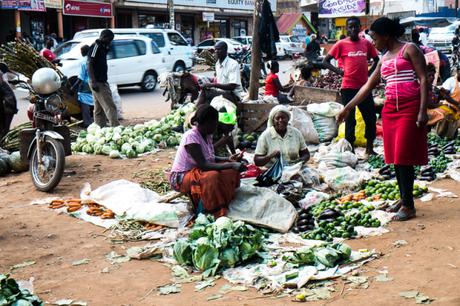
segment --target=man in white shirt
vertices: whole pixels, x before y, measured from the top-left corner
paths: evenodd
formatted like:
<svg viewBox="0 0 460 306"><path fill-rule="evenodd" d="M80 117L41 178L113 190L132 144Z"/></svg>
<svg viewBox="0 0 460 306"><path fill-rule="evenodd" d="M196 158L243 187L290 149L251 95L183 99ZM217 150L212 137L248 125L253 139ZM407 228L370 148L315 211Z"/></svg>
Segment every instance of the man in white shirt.
<svg viewBox="0 0 460 306"><path fill-rule="evenodd" d="M423 45L426 46L428 45L428 37L426 32L425 32L426 30L422 28L419 29L420 40Z"/></svg>
<svg viewBox="0 0 460 306"><path fill-rule="evenodd" d="M230 58L227 53L228 46L224 41L218 41L215 46L215 53L218 59L216 63L216 81L218 82L204 84L196 105L204 104L205 102L210 103L214 97L222 95L227 99L234 103L238 102L241 97L242 88L241 83L240 66L238 62Z"/></svg>

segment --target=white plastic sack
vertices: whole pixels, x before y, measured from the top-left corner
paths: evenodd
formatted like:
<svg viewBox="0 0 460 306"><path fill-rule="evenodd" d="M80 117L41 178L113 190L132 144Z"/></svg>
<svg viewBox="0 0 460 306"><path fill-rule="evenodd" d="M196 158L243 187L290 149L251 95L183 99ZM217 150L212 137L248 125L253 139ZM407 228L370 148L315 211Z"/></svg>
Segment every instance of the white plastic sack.
<svg viewBox="0 0 460 306"><path fill-rule="evenodd" d="M329 141L336 137L337 136L338 128L337 126L335 117L324 116L322 115L314 114L312 118L314 127L318 134L320 142L324 142Z"/></svg>
<svg viewBox="0 0 460 306"><path fill-rule="evenodd" d="M363 181L363 179L359 172L355 170L350 167L343 167L341 168L336 168L323 171L322 173L324 180L328 185L332 189L338 191L347 190L351 190L356 188L360 186Z"/></svg>
<svg viewBox="0 0 460 306"><path fill-rule="evenodd" d="M301 208L306 209L319 203L330 198L330 195L326 193L320 192L314 190L309 192L308 192L303 199L299 201L299 204Z"/></svg>
<svg viewBox="0 0 460 306"><path fill-rule="evenodd" d="M301 162L297 163L296 164L283 166L283 169L281 179L281 183L285 183L291 180L294 176L298 175L302 167L303 163Z"/></svg>
<svg viewBox="0 0 460 306"><path fill-rule="evenodd" d="M110 88L112 93L112 97L115 105L117 109L117 113L118 117L119 120L123 120L122 104L121 97L119 94L117 85L115 84L110 84Z"/></svg>
<svg viewBox="0 0 460 306"><path fill-rule="evenodd" d="M265 227L284 233L290 229L297 217L297 213L293 205L287 200L270 189L266 188L251 186L241 186L236 192L236 196L229 206L228 217L235 220L241 220L251 224Z"/></svg>
<svg viewBox="0 0 460 306"><path fill-rule="evenodd" d="M334 117L338 115L343 109L345 107L341 104L336 102L326 102L322 103L312 103L308 105L307 106L308 113L309 112L313 114L329 117Z"/></svg>
<svg viewBox="0 0 460 306"><path fill-rule="evenodd" d="M321 168L338 168L350 166L349 167L355 168L356 164L357 164L358 160L357 156L351 152L348 151L344 152L338 152L332 151L319 158L319 162L324 164L318 167Z"/></svg>
<svg viewBox="0 0 460 306"><path fill-rule="evenodd" d="M321 179L320 175L315 169L311 169L311 168L306 167L301 170L299 174L302 179L303 183L305 187L317 187L321 185Z"/></svg>
<svg viewBox="0 0 460 306"><path fill-rule="evenodd" d="M333 143L329 146L329 150L332 152L351 152L353 149L352 145L345 139L343 138Z"/></svg>
<svg viewBox="0 0 460 306"><path fill-rule="evenodd" d="M210 104L212 107L219 111L223 108L224 108L228 113L236 111L236 105L221 95L214 98L213 98Z"/></svg>
<svg viewBox="0 0 460 306"><path fill-rule="evenodd" d="M316 130L311 117L307 112L298 107L294 106L290 108L291 112L291 122L292 126L298 129L302 134L307 144L319 144L320 139L317 131Z"/></svg>
<svg viewBox="0 0 460 306"><path fill-rule="evenodd" d="M188 203L182 202L174 204L159 203L160 195L148 189L143 188L138 184L125 180L117 180L102 186L93 191L83 190L81 196L81 200L91 200L111 210L117 215L128 219L148 222L175 228L185 226L192 216L188 209Z"/></svg>

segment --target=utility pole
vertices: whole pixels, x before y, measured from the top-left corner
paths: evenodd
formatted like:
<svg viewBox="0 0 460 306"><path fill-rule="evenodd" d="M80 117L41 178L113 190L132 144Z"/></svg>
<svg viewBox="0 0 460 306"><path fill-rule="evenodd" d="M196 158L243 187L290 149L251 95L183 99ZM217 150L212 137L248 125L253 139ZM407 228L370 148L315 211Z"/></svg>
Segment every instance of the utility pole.
<svg viewBox="0 0 460 306"><path fill-rule="evenodd" d="M259 37L259 27L262 8L263 0L256 0L255 5L253 17L253 39L251 55L251 70L250 75L249 98L251 100L255 100L258 98L259 82L261 66L261 53Z"/></svg>
<svg viewBox="0 0 460 306"><path fill-rule="evenodd" d="M174 8L174 4L173 0L167 0L167 3L169 15L169 24L171 29L173 30L175 29L175 25Z"/></svg>

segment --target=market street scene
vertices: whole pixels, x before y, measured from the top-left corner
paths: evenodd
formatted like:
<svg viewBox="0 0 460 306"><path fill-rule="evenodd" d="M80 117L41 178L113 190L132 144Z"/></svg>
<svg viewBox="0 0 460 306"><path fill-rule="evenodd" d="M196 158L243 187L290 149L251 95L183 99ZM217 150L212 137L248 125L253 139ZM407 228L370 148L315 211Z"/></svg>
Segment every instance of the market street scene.
<svg viewBox="0 0 460 306"><path fill-rule="evenodd" d="M0 11L0 306L97 305L294 305L301 303L313 305L460 305L460 199L460 14L457 0L258 0L250 1L228 0L1 0Z"/></svg>

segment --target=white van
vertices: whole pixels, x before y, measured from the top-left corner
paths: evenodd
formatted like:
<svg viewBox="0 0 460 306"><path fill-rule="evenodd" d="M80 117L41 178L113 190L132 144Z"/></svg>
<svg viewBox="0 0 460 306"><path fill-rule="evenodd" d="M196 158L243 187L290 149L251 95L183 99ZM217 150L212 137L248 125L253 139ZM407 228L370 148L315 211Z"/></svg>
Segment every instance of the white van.
<svg viewBox="0 0 460 306"><path fill-rule="evenodd" d="M157 79L159 75L168 71L166 66L164 57L162 53L153 41L149 38L142 36L115 35L111 50L107 55L108 71L108 82L121 86L129 86L138 85L145 91L153 91L157 84ZM62 66L58 67L64 75L71 80L79 76L81 63L84 59L81 54L81 47L85 45L91 46L97 38L93 37L79 38L64 43L56 49L56 54L60 60Z"/></svg>
<svg viewBox="0 0 460 306"><path fill-rule="evenodd" d="M149 37L155 42L162 52L166 60L168 66L168 70L176 72L191 68L193 65L193 50L182 35L178 32L174 30L166 29L133 28L132 28L115 28L110 30L117 35L143 35ZM73 40L89 37L98 37L103 29L88 29L90 30L85 30L75 33Z"/></svg>
<svg viewBox="0 0 460 306"><path fill-rule="evenodd" d="M456 22L446 27L438 27L432 28L429 34L428 39L428 46L432 47L444 53L448 53L448 54L452 52L452 41L455 36L455 31L460 24L460 22Z"/></svg>

